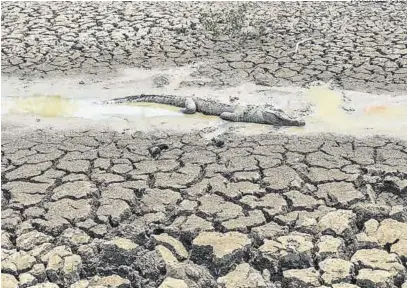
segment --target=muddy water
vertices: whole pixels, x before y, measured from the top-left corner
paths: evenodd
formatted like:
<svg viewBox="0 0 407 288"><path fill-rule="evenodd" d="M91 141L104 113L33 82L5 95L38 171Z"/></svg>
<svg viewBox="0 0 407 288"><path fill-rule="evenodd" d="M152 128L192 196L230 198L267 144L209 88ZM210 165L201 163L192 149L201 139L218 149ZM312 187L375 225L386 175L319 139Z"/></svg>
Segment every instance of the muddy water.
<svg viewBox="0 0 407 288"><path fill-rule="evenodd" d="M306 126L302 127L291 127L287 129L290 133L328 132L349 134L353 135L380 134L398 136L403 137L407 137L407 105L406 101L399 103L395 102L386 104L380 103L373 103L376 101L363 101L357 99L358 95L353 99L355 103L353 111L346 111L342 108L345 106L343 95L338 91L330 90L327 85L323 85L310 88L305 95L313 107L313 113L305 117Z"/></svg>

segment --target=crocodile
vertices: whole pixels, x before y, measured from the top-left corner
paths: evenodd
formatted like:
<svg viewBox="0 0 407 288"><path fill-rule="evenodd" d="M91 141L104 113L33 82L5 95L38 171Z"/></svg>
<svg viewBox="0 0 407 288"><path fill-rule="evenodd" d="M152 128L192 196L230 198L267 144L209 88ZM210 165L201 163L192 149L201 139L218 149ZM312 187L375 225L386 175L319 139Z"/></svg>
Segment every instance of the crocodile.
<svg viewBox="0 0 407 288"><path fill-rule="evenodd" d="M118 98L102 102L105 104L132 102L146 102L171 105L182 108L181 112L188 114L192 114L198 112L208 115L213 115L218 116L222 119L234 122L243 122L263 124L267 124L277 126L304 126L305 122L290 116L280 109L278 109L269 104L261 105L245 105L221 103L218 101L211 99L204 99L196 97L191 97L171 95L149 95L141 94L137 95Z"/></svg>

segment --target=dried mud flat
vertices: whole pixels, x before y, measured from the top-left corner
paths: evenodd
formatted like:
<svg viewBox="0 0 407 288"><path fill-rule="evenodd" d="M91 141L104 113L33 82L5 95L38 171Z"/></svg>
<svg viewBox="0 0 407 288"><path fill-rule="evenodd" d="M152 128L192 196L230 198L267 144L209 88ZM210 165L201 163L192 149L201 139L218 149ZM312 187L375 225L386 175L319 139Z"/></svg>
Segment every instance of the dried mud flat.
<svg viewBox="0 0 407 288"><path fill-rule="evenodd" d="M358 139L345 136L322 135L315 137L303 137L267 134L245 137L226 133L213 140L205 139L198 134L169 135L165 133L124 133L104 131L67 131L63 132L37 131L21 135L6 129L2 134L2 278L3 287L333 287L402 287L406 275L407 219L407 141L377 137Z"/></svg>
<svg viewBox="0 0 407 288"><path fill-rule="evenodd" d="M27 78L55 75L66 76L85 72L104 77L124 67L158 68L167 67L176 67L195 64L194 78L184 82L184 86L215 86L234 85L247 81L269 86L301 85L316 80L328 81L335 80L343 89L367 92L394 92L407 91L406 2L309 2L305 3L267 2L240 3L236 2L159 2L79 2L74 5L69 2L33 2L5 1L1 3L2 9L2 73Z"/></svg>
<svg viewBox="0 0 407 288"><path fill-rule="evenodd" d="M109 119L87 125L80 119L30 117L15 115L2 116L1 170L1 259L1 287L20 288L157 287L166 288L245 287L292 288L321 287L338 288L407 288L407 143L395 131L393 136L354 136L333 134L293 135L263 126L225 125L212 118L180 118L164 125L158 119L147 123L148 129L143 129L134 122ZM36 90L75 90L79 98L92 92L100 98L151 88L143 85L146 79L114 78L114 73L128 67L163 69L188 67L187 77L173 85L170 75L149 78L159 91L224 87L249 82L265 86L305 85L315 80L330 81L342 89L395 95L391 103L397 105L405 100L406 82L405 3L246 3L243 7L225 3L76 2L16 2L2 2L2 75L6 77L9 96L25 96ZM355 123L335 107L323 105L337 122ZM216 26L207 16L227 17L228 22ZM361 108L366 103L358 95L355 108ZM90 76L81 84L75 77L80 74ZM43 83L59 78L54 87ZM64 80L71 86L58 88ZM396 115L393 123L404 121ZM251 100L251 95L238 95ZM271 101L265 96L258 101Z"/></svg>

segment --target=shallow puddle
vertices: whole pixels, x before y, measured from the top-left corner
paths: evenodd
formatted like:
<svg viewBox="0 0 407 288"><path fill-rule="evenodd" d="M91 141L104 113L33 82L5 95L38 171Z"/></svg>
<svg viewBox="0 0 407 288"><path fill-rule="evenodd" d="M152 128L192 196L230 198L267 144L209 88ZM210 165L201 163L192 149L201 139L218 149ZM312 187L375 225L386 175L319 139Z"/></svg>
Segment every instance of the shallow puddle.
<svg viewBox="0 0 407 288"><path fill-rule="evenodd" d="M305 118L306 126L302 127L291 127L287 130L294 133L323 132L343 133L357 135L373 132L381 134L390 134L398 136L403 136L407 134L407 106L402 104L366 104L355 107L354 111L348 112L343 109L343 101L341 93L338 91L329 90L328 85L321 85L309 89L306 94L307 98L314 107L314 112Z"/></svg>
<svg viewBox="0 0 407 288"><path fill-rule="evenodd" d="M38 96L15 98L17 97L2 98L2 114L23 114L44 117L72 117L88 119L98 119L119 116L125 117L146 118L152 117L157 118L174 117L178 117L200 119L209 121L214 120L220 120L215 116L205 115L200 113L192 114L183 114L178 107L163 104L147 103L142 102L132 103L125 103L104 105L92 103L88 100L65 98L58 95L45 96L39 95Z"/></svg>

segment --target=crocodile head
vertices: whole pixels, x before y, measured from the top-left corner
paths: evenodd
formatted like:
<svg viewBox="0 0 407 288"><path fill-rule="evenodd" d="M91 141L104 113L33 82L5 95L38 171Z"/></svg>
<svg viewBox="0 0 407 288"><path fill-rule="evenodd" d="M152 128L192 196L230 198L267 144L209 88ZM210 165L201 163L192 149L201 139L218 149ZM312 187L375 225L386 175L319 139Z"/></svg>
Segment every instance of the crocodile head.
<svg viewBox="0 0 407 288"><path fill-rule="evenodd" d="M263 117L266 124L269 124L277 126L304 126L305 124L304 120L299 120L292 117L288 115L284 112L282 110L272 109L266 109L263 113Z"/></svg>

